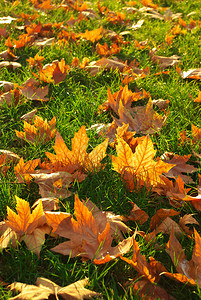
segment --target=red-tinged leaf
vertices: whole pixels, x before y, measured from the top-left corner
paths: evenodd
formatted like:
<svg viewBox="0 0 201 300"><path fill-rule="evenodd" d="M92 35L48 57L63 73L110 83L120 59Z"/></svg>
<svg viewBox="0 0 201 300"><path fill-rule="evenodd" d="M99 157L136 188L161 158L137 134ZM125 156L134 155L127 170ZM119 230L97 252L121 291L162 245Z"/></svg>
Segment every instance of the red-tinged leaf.
<svg viewBox="0 0 201 300"><path fill-rule="evenodd" d="M185 283L201 286L201 276L200 278L201 262L200 250L201 244L201 239L199 235L195 229L194 228L195 244L191 261L188 261L182 248L180 244L176 238L174 234L174 230L172 229L169 241L166 246L166 250L167 252L170 256L175 266L178 273L163 273L163 274L168 276L169 277Z"/></svg>
<svg viewBox="0 0 201 300"><path fill-rule="evenodd" d="M133 207L131 211L130 210L130 214L125 217L123 217L123 220L126 221L130 220L138 223L139 224L143 224L147 221L149 217L147 213L139 208L135 203L131 202L129 203L131 203Z"/></svg>
<svg viewBox="0 0 201 300"><path fill-rule="evenodd" d="M49 85L48 85L44 87L39 87L41 83L32 78L30 78L25 82L23 83L20 89L21 93L28 99L30 100L45 101L45 102L50 100L46 97L48 93L49 89Z"/></svg>
<svg viewBox="0 0 201 300"><path fill-rule="evenodd" d="M197 169L192 165L187 164L186 162L190 159L191 155L185 155L183 156L177 155L171 152L165 152L162 156L163 161L167 163L174 164L175 166L171 169L169 171L165 176L169 178L173 178L177 179L179 175L185 183L188 183L193 182L193 181L190 176L185 175L182 173L188 173L190 174L197 171Z"/></svg>
<svg viewBox="0 0 201 300"><path fill-rule="evenodd" d="M156 229L156 227L160 225L163 221L164 220L168 217L174 216L179 214L181 212L178 212L172 209L166 209L160 208L162 209L157 210L156 214L151 218L150 226L150 230Z"/></svg>

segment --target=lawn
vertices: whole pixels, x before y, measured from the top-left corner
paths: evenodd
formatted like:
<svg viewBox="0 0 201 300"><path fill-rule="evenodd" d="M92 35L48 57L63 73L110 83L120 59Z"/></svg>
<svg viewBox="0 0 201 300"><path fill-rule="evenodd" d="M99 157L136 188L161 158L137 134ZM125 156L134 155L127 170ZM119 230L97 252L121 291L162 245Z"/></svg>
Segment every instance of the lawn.
<svg viewBox="0 0 201 300"><path fill-rule="evenodd" d="M201 219L201 170L200 166L201 152L201 2L197 0L178 0L94 1L86 2L70 0L18 0L14 1L0 0L0 7L0 235L0 299L75 299L83 299L89 297L103 299L201 299L200 223ZM79 282L70 289L50 290L50 280L62 288Z"/></svg>

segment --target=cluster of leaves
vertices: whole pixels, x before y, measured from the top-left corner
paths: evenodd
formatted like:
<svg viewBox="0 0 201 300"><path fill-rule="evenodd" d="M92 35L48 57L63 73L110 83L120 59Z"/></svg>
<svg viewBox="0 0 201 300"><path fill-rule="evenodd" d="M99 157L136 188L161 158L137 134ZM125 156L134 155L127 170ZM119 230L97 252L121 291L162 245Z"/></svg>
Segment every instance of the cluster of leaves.
<svg viewBox="0 0 201 300"><path fill-rule="evenodd" d="M199 112L194 123L189 123L191 129L180 126L172 139L177 147L161 146L169 129L176 126L173 122L174 106L169 99L151 99L158 95L148 84L151 77L155 86L158 79L170 81L171 76L175 77L181 86L187 80L198 88L201 77L201 69L195 67L182 72L182 53L173 54L176 43L180 43L183 37L192 38L201 28L199 18L193 19L147 0L127 2L120 12L103 2L90 3L79 1L27 1L27 14L19 11L25 4L16 0L0 19L1 58L0 67L3 73L0 83L0 104L2 111L0 115L2 148L0 156L0 172L2 185L14 185L16 195L9 196L9 205L3 204L0 226L1 261L19 251L19 247L26 247L40 262L40 256L52 250L54 259L58 253L69 257L68 264L72 260L77 263L81 256L80 269L97 265L96 273L101 272L101 277L115 278L105 273L113 273L112 263L124 264L124 272L130 275L121 281L121 274L116 275L117 280L124 289L126 298L137 295L144 299L175 299L162 282L169 278L200 289L200 236L195 228L199 223L201 204L199 164L201 145L201 129L199 125ZM88 282L93 282L93 276L89 270L85 280L86 271L73 277L74 283L66 286L67 280L60 280L59 285L48 279L41 277L41 271L37 272L36 284L15 282L18 278L15 274L7 276L3 270L1 276L11 283L7 288L19 294L11 299L47 299L51 296L64 299L82 299L94 296L111 298L103 281L97 280L94 292L85 288ZM149 37L145 40L133 40L133 32L140 32L137 37L143 36L143 25L153 20L168 25L162 41L153 42ZM106 210L100 210L101 204L94 198L80 201L77 194L90 195L89 190L97 190L99 181L106 196L108 188L104 178L110 174L109 189L114 194L104 205ZM133 206L131 211L122 210L119 215L115 215L115 197L124 188L124 204ZM193 253L190 261L180 243L181 239L191 241ZM93 101L82 112L86 95L90 99L89 93L99 86L100 95L93 97ZM82 100L75 118L71 112L77 93ZM201 93L199 89L196 98L189 96L196 110L200 110ZM155 202L159 199L160 207L152 212L148 210L150 201ZM161 253L167 253L172 261L171 266L159 258ZM147 198L142 211L139 199L144 192ZM64 117L67 103L70 120ZM100 265L109 266L102 274ZM107 99L102 100L102 85ZM71 135L71 150L66 146ZM168 56L159 55L166 51L172 54ZM61 103L69 94L69 102ZM24 195L27 194L27 201L18 197ZM134 49L136 57L128 54ZM157 241L164 238L163 246ZM90 115L91 105L96 107ZM69 207L74 199L74 209ZM32 194L31 189L36 189L36 195ZM1 286L9 285L2 280ZM196 220L191 212L198 214ZM118 181L118 177L120 173L122 182ZM162 155L156 158L157 151ZM98 120L105 122L94 124ZM10 124L15 119L17 124ZM42 272L45 277L45 267Z"/></svg>

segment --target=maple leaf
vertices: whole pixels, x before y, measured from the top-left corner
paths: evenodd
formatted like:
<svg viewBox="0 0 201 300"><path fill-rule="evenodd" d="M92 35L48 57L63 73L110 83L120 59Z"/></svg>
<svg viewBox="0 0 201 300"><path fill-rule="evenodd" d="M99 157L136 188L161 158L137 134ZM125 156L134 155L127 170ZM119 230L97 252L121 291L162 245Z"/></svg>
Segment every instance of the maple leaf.
<svg viewBox="0 0 201 300"><path fill-rule="evenodd" d="M14 167L15 174L18 182L20 183L24 183L24 181L28 182L29 183L32 179L33 178L30 174L35 172L35 168L39 165L40 161L40 159L30 160L25 163L24 162L23 157L21 157L18 164Z"/></svg>
<svg viewBox="0 0 201 300"><path fill-rule="evenodd" d="M130 147L122 138L118 137L117 138L118 143L116 147L117 157L112 155L112 159L113 169L119 173L120 173L122 178L126 181L130 190L133 190L135 185L135 180L137 180L137 184L139 187L145 185L149 188L152 186L154 187L163 182L160 176L162 173L166 173L175 165L165 164L162 160L154 161L153 159L156 153L156 149L155 151L150 137L146 136L142 141L135 149L135 152L133 153Z"/></svg>
<svg viewBox="0 0 201 300"><path fill-rule="evenodd" d="M60 197L65 198L70 197L71 193L68 189L69 185L76 179L69 173L65 172L54 172L50 174L42 172L38 170L38 172L36 173L32 173L30 174L31 178L34 178L34 182L38 184L39 186L39 192L42 197Z"/></svg>
<svg viewBox="0 0 201 300"><path fill-rule="evenodd" d="M151 58L151 59L154 63L158 63L160 68L163 69L168 68L166 67L177 65L180 61L181 57L176 55L173 55L169 57L159 56L155 55L156 49L155 48L151 50L149 54Z"/></svg>
<svg viewBox="0 0 201 300"><path fill-rule="evenodd" d="M199 223L195 220L197 219L193 218L193 214L186 214L181 218L180 219L179 224L183 231L187 234L191 236L193 233L194 232L190 229L189 228L189 227L185 225L187 224L194 224L199 225Z"/></svg>
<svg viewBox="0 0 201 300"><path fill-rule="evenodd" d="M20 282L15 282L7 287L12 291L19 292L21 293L16 296L9 299L22 299L27 300L32 299L37 300L50 299L51 296L55 296L55 299L59 299L60 296L63 299L76 299L80 300L85 299L89 299L93 296L94 297L101 296L101 294L91 291L85 288L88 283L88 278L80 280L69 285L64 287L61 287L48 279L40 277L38 277L36 281L36 285L32 285L24 284Z"/></svg>
<svg viewBox="0 0 201 300"><path fill-rule="evenodd" d="M7 171L10 167L11 166L5 165L11 163L15 163L21 158L18 155L10 151L6 150L0 150L0 174L2 171L5 176Z"/></svg>
<svg viewBox="0 0 201 300"><path fill-rule="evenodd" d="M140 106L128 109L124 106L121 100L120 99L118 112L119 118L119 119L116 118L112 116L114 121L117 126L122 126L122 123L129 124L129 130L134 131L137 133L146 134L152 134L156 132L161 130L162 126L166 123L167 116L163 116L163 117L156 112L155 112L153 108L153 104L151 98L150 98L146 106Z"/></svg>
<svg viewBox="0 0 201 300"><path fill-rule="evenodd" d="M118 116L119 105L121 100L124 107L128 109L130 109L133 102L135 102L141 99L145 98L149 96L144 89L143 92L138 92L134 93L130 90L129 90L127 85L123 88L124 87L120 87L120 90L114 94L112 95L110 90L108 87L108 97L107 101L105 101L101 107L102 110L105 111L111 108Z"/></svg>
<svg viewBox="0 0 201 300"><path fill-rule="evenodd" d="M45 239L45 234L50 234L50 227L46 223L46 219L43 210L42 202L41 201L31 213L29 203L26 201L16 196L15 195L17 204L16 207L17 214L7 206L7 219L4 223L6 227L3 234L0 239L0 244L2 248L8 247L10 240L12 241L16 237L19 242L24 241L28 248L28 249L32 251L39 256L42 245Z"/></svg>
<svg viewBox="0 0 201 300"><path fill-rule="evenodd" d="M56 134L57 130L58 129L55 129L56 122L56 118L54 116L52 119L48 124L47 119L43 120L40 116L35 115L34 120L34 125L31 125L31 124L24 121L24 132L15 130L17 137L36 145L40 143L44 144L53 139Z"/></svg>
<svg viewBox="0 0 201 300"><path fill-rule="evenodd" d="M28 59L27 60L29 64L29 67L34 67L35 65L37 69L42 69L42 62L45 58L43 56L39 56L38 52L34 57L34 58L31 57Z"/></svg>
<svg viewBox="0 0 201 300"><path fill-rule="evenodd" d="M97 264L105 263L105 262L115 258L120 255L127 253L132 245L133 241L132 237L122 241L115 247L111 247L112 239L110 225L107 220L106 215L101 214L101 218L99 219L94 217L92 212L79 199L77 195L75 195L75 214L76 220L67 214L61 213L44 213L46 214L47 222L53 227L53 231L57 234L70 240L62 243L51 249L53 251L60 253L64 255L71 255L71 257L80 256L85 260L91 259ZM54 214L55 214L56 218L54 218Z"/></svg>
<svg viewBox="0 0 201 300"><path fill-rule="evenodd" d="M131 211L130 210L130 214L124 217L123 216L123 221L127 221L130 220L138 223L139 224L144 224L147 220L149 217L147 213L139 208L134 202L129 202L131 203L133 207Z"/></svg>
<svg viewBox="0 0 201 300"><path fill-rule="evenodd" d="M169 178L173 178L177 179L179 175L185 183L189 183L194 181L188 176L181 173L192 173L198 170L193 166L185 163L190 159L191 155L185 155L183 156L177 155L171 152L165 152L161 157L162 160L167 163L174 164L175 166L171 169L169 171L165 176Z"/></svg>
<svg viewBox="0 0 201 300"><path fill-rule="evenodd" d="M191 142L192 145L197 144L199 148L201 145L201 128L198 127L193 124L191 124L192 132L192 139L191 139L186 136L186 132L185 130L181 133L180 131L179 135L180 133L180 138L182 142L183 143L187 141Z"/></svg>
<svg viewBox="0 0 201 300"><path fill-rule="evenodd" d="M200 104L201 100L201 92L200 90L198 96L195 100L194 98L194 102L199 102Z"/></svg>
<svg viewBox="0 0 201 300"><path fill-rule="evenodd" d="M195 244L192 256L192 260L188 261L185 254L184 249L182 249L181 245L177 239L174 234L174 230L172 229L169 241L166 246L166 250L167 252L170 256L175 266L178 273L175 273L165 272L161 274L165 274L164 275L181 282L193 285L197 285L201 288L201 278L200 274L201 270L201 259L200 255L201 239L197 231L194 229Z"/></svg>
<svg viewBox="0 0 201 300"><path fill-rule="evenodd" d="M118 46L118 45L114 43L113 43L109 48L107 43L106 43L103 45L102 45L99 43L96 44L96 49L97 53L101 56L109 56L119 53L121 49L122 48Z"/></svg>
<svg viewBox="0 0 201 300"><path fill-rule="evenodd" d="M107 211L100 211L98 207L93 203L89 200L85 201L83 201L84 205L91 211L93 216L100 224L100 226L103 225L102 231L104 228L106 221L109 222L111 231L111 234L114 238L123 240L124 239L122 234L121 231L125 233L128 233L132 231L129 227L122 222L124 219L125 221L125 217L119 215L115 215L113 212ZM106 220L105 218L106 216Z"/></svg>
<svg viewBox="0 0 201 300"><path fill-rule="evenodd" d="M57 60L54 61L50 64L45 65L39 72L39 75L32 73L35 77L42 81L47 82L53 82L56 84L57 84L64 80L66 76L68 69L69 71L69 66L65 64L65 60L63 59L62 58L60 62Z"/></svg>
<svg viewBox="0 0 201 300"><path fill-rule="evenodd" d="M159 297L161 299L175 299L169 295L168 295L166 291L160 287L156 285L160 279L160 274L161 272L165 272L167 271L165 267L159 262L154 259L153 257L149 257L150 262L147 262L145 256L140 253L140 248L138 242L134 240L133 243L133 256L131 260L125 257L119 257L123 260L132 266L138 273L137 277L140 279L136 283L136 278L130 281L129 283L134 290L134 291L139 293L143 299L148 299L153 300Z"/></svg>
<svg viewBox="0 0 201 300"><path fill-rule="evenodd" d="M7 92L13 89L14 87L14 83L9 82L5 81L0 81L0 87L3 87L5 92Z"/></svg>
<svg viewBox="0 0 201 300"><path fill-rule="evenodd" d="M116 69L122 72L127 65L124 63L123 63L120 61L104 57L100 59L101 60L91 62L87 67L86 69L89 70L92 75L96 75L98 72L102 70L109 71L113 70L114 71Z"/></svg>
<svg viewBox="0 0 201 300"><path fill-rule="evenodd" d="M44 87L39 87L40 84L41 83L32 78L30 78L25 82L24 82L20 88L21 93L28 99L32 100L43 101L49 101L49 98L46 97L47 93L48 95L49 86L50 85L48 85Z"/></svg>
<svg viewBox="0 0 201 300"><path fill-rule="evenodd" d="M46 152L46 156L50 159L50 164L46 164L47 167L56 171L63 171L71 173L74 173L76 169L81 168L82 172L89 172L87 171L93 172L101 168L101 161L105 156L106 149L108 144L108 139L107 139L95 148L89 153L86 152L89 138L87 136L85 126L82 126L77 133L76 132L73 139L72 137L72 149L71 151L68 149L59 133L57 133L55 140L55 146L53 147L57 155L51 154L53 153Z"/></svg>
<svg viewBox="0 0 201 300"><path fill-rule="evenodd" d="M192 196L187 193L192 189L190 188L185 188L185 184L181 177L179 175L175 182L173 182L164 176L161 176L161 179L164 181L165 185L162 184L161 187L159 184L159 195L161 192L164 194L169 198L170 204L175 206L176 207L181 207L183 203L183 201L190 202L197 210L201 210L201 204L200 206L201 200L200 187L197 188L197 196ZM156 191L157 193L157 188Z"/></svg>
<svg viewBox="0 0 201 300"><path fill-rule="evenodd" d="M95 29L91 31L86 30L85 33L81 33L77 35L77 37L81 37L92 42L93 44L96 41L100 40L102 37L103 32L103 28L101 27L97 29Z"/></svg>

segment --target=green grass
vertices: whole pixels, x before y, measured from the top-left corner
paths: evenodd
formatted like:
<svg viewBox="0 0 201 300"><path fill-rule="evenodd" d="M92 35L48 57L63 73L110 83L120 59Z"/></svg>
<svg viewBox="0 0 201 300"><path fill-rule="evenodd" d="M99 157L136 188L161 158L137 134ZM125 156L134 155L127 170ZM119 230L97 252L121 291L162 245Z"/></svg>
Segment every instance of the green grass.
<svg viewBox="0 0 201 300"><path fill-rule="evenodd" d="M165 127L158 133L151 135L158 157L167 151L182 155L192 154L200 151L199 146L191 143L182 144L179 138L179 132L186 130L188 137L192 138L191 129L191 123L201 128L201 105L193 101L198 95L201 85L200 80L184 80L178 74L175 67L168 67L171 72L167 75L153 75L161 69L150 60L148 47L143 50L137 50L134 45L134 40L143 41L147 39L150 49L157 47L157 55L167 56L176 55L181 56L181 69L186 70L201 67L200 37L201 29L201 24L192 30L174 37L172 45L167 45L165 37L179 20L164 21L152 19L137 12L129 14L122 8L126 6L126 1L106 1L101 1L101 5L106 5L110 10L124 12L132 25L142 18L146 20L141 28L134 31L130 30L131 34L124 38L129 44L121 44L121 50L117 57L129 63L135 59L141 69L149 66L150 74L145 78L134 81L129 84L129 89L134 92L136 88L140 90L144 89L151 94L152 99L169 99L169 113ZM37 115L50 121L54 115L57 121L56 127L70 149L71 139L83 124L88 128L95 124L112 122L112 118L108 112L103 113L98 112L99 105L103 104L107 99L107 92L108 86L113 94L118 91L121 84L121 76L116 70L107 73L103 71L94 76L85 70L74 68L69 71L64 81L56 85L50 82L48 94L50 101L43 103L29 100L24 103L8 106L3 104L0 111L0 148L12 151L22 157L25 161L38 158L45 159L45 152L53 153L54 139L44 145L34 145L18 139L15 134L15 130L23 131L23 123L19 117L37 107ZM23 242L14 249L10 247L0 252L0 275L4 281L10 283L17 281L29 284L34 284L37 277L45 277L53 281L61 286L65 286L88 276L89 282L88 288L102 294L102 299L141 299L129 286L128 282L136 277L137 273L134 269L119 258L102 265L96 265L89 261L84 263L79 257L73 258L55 253L49 250L60 242L47 236L41 252L40 260L36 255L29 251ZM148 233L151 218L159 208L173 208L169 203L168 199L162 196L157 196L145 189L129 192L121 179L119 174L112 170L111 158L107 156L104 160L106 167L102 170L94 174L89 174L82 183L74 183L71 188L72 196L61 200L60 210L74 213L74 193L78 193L80 200L88 198L102 210L109 211L126 216L132 208L130 202L134 202L150 216L148 220L143 226L129 220L128 225L133 231L137 229ZM12 82L20 85L30 77L33 77L26 60L30 57L34 57L37 53L45 58L43 65L64 58L65 62L70 65L73 57L78 57L80 61L86 56L91 61L100 59L94 43L80 39L77 43L71 42L63 46L55 45L43 48L31 47L20 48L15 50L22 67L13 71L9 71L5 68L0 69L0 80ZM0 173L0 221L6 220L6 207L15 208L15 195L29 201L31 206L40 196L38 186L33 182L29 185L17 183L12 164L5 177ZM169 7L173 13L182 13L182 18L188 25L191 19L200 20L201 14L201 4L199 0L178 0L172 1L158 0L153 2L160 7ZM138 237L141 253L147 257L152 256L158 260L170 271L176 271L169 256L165 250L165 246L169 239L167 234L158 234L155 244L146 244L142 237ZM68 29L76 34L101 27L120 33L128 29L127 24L114 24L107 22L106 16L98 14L98 1L92 0L89 6L94 9L99 18L78 23ZM177 299L201 299L201 292L199 288L181 284L162 275L159 285ZM79 13L73 10L67 11L59 7L55 10L37 11L38 16L35 23L39 21L43 24L65 22L70 19L72 13L76 19ZM17 16L22 12L32 15L36 12L30 0L19 0L17 5L11 5L11 1L0 1L0 17L7 16ZM102 142L104 138L98 136L95 130L89 129L87 133L89 140L88 153ZM14 21L6 26L12 41L27 31L17 29L14 25L24 25L23 21L19 22ZM183 237L180 241L190 261L194 246L193 238ZM196 221L201 222L201 214L190 205L185 204L177 211L181 211L181 215L195 213ZM0 285L0 299L8 299L14 295L4 286ZM201 174L200 167L197 163L198 171L192 176L198 185L198 173ZM1 37L0 52L6 50L4 43L6 38ZM98 42L111 44L108 38L104 37ZM116 155L114 149L108 147L107 154ZM141 2L137 0L136 8L142 7ZM59 30L53 29L56 40ZM132 250L125 256L132 258ZM193 11L196 13L190 17L186 16ZM51 3L59 4L60 1L52 0ZM179 217L172 217L178 223ZM195 228L201 233L199 226ZM36 68L32 71L37 73Z"/></svg>

